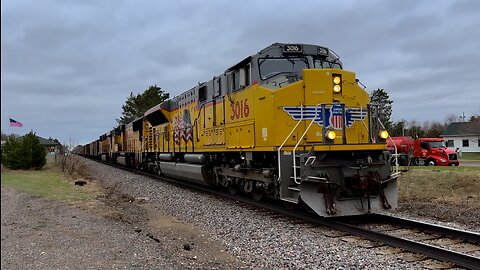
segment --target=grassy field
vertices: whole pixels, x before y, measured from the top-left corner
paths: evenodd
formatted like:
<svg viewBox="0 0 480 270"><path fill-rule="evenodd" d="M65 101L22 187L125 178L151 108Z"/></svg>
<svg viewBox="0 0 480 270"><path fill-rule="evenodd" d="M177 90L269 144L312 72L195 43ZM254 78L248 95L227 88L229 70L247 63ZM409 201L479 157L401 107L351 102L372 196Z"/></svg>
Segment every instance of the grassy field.
<svg viewBox="0 0 480 270"><path fill-rule="evenodd" d="M480 152L476 153L462 153L462 156L458 158L461 160L476 160L480 161Z"/></svg>
<svg viewBox="0 0 480 270"><path fill-rule="evenodd" d="M422 201L438 203L449 203L466 207L480 207L480 167L459 167L414 167L409 171L402 174L399 178L399 195L400 201Z"/></svg>
<svg viewBox="0 0 480 270"><path fill-rule="evenodd" d="M49 165L46 168L38 171L32 171L12 170L2 169L1 178L1 187L12 187L27 193L46 197L54 200L71 201L85 200L90 199L93 195L83 190L82 187L75 186L73 182L68 182L62 179L62 175Z"/></svg>
<svg viewBox="0 0 480 270"><path fill-rule="evenodd" d="M412 166L411 165L410 170L427 171L433 171L431 172L440 171L461 172L480 172L480 167L478 167L462 166L460 163L460 166L437 166L433 167L429 166Z"/></svg>
<svg viewBox="0 0 480 270"><path fill-rule="evenodd" d="M414 166L408 171L403 173L399 178L399 198L401 202L415 201L419 201L439 203L449 203L466 207L480 207L480 167L454 166L437 166L433 167L425 166ZM72 201L87 200L96 196L96 190L94 186L82 187L75 186L72 181L66 181L55 164L49 163L45 168L39 171L15 171L6 169L2 169L1 178L1 186L13 187L31 194L47 197L51 199L66 201Z"/></svg>

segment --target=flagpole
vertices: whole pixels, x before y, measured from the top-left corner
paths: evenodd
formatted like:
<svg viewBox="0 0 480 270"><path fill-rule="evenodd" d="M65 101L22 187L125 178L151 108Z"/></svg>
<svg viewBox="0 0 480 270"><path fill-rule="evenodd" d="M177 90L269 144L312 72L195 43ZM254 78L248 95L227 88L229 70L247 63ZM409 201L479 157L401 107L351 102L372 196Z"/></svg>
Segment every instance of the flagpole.
<svg viewBox="0 0 480 270"><path fill-rule="evenodd" d="M10 128L11 130L10 121L11 116L9 114L9 118L8 123L9 123L8 127L8 131L10 134L8 135L11 135L11 131Z"/></svg>

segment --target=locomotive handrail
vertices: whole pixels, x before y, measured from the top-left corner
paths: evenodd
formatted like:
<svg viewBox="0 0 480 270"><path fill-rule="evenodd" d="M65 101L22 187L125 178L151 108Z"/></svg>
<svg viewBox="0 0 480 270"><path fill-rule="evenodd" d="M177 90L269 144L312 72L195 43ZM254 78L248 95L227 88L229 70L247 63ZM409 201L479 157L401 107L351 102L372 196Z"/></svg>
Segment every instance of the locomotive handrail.
<svg viewBox="0 0 480 270"><path fill-rule="evenodd" d="M399 155L397 151L397 147L394 142L392 138L390 137L392 136L388 136L388 138L394 146L395 152L394 156L395 160L395 171L394 173L396 177L399 173L399 166L398 157Z"/></svg>
<svg viewBox="0 0 480 270"><path fill-rule="evenodd" d="M294 181L297 185L301 183L301 181L298 181L297 183L296 168L296 157L295 155L296 149L301 142L304 137L310 128L317 118L318 116L318 107L323 105L321 104L317 104L315 107L315 115L311 122L305 130L301 137L299 139L292 152L293 158L294 177Z"/></svg>
<svg viewBox="0 0 480 270"><path fill-rule="evenodd" d="M370 131L366 124L365 123L364 119L361 121L360 122L362 123L366 130L369 135L369 137L371 137L370 135ZM363 115L363 106L360 106L360 114ZM369 110L367 106L367 113L369 116Z"/></svg>
<svg viewBox="0 0 480 270"><path fill-rule="evenodd" d="M278 179L281 180L281 149L285 144L292 134L296 129L302 121L303 119L304 114L303 113L303 104L304 103L300 102L301 115L300 119L294 127L290 132L278 149ZM295 161L295 156L294 159Z"/></svg>
<svg viewBox="0 0 480 270"><path fill-rule="evenodd" d="M393 155L395 159L395 169L393 175L395 176L393 177L398 176L399 172L399 168L398 157L397 147L390 135L388 135L388 139L390 140L393 145L395 150L395 154ZM382 122L381 121L377 115L377 120L378 122L385 131L386 129Z"/></svg>

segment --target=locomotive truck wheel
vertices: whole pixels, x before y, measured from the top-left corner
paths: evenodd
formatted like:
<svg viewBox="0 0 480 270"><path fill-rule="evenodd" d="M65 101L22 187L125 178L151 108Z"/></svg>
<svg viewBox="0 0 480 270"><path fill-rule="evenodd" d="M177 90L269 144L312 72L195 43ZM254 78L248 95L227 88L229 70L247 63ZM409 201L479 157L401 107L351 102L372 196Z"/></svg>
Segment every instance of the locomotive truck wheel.
<svg viewBox="0 0 480 270"><path fill-rule="evenodd" d="M286 209L287 208L289 210L294 210L298 208L299 208L299 204L291 203L293 202L282 201L282 203Z"/></svg>
<svg viewBox="0 0 480 270"><path fill-rule="evenodd" d="M227 188L230 194L235 195L238 193L238 187L235 185L229 185Z"/></svg>
<svg viewBox="0 0 480 270"><path fill-rule="evenodd" d="M261 201L263 198L263 194L262 190L256 189L258 188L253 188L251 192L250 193L252 197L255 201Z"/></svg>

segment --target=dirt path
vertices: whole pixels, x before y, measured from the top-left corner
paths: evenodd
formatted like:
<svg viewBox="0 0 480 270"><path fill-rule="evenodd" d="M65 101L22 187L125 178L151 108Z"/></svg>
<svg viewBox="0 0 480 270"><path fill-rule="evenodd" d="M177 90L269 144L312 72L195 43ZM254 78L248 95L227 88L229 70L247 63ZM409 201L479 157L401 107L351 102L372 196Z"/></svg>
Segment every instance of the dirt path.
<svg viewBox="0 0 480 270"><path fill-rule="evenodd" d="M243 265L225 251L221 244L210 239L207 234L189 224L185 224L163 215L142 198L133 198L112 192L95 200L73 204L68 204L22 193L11 188L1 187L1 269L80 269L123 269L127 268L154 269L236 269Z"/></svg>

